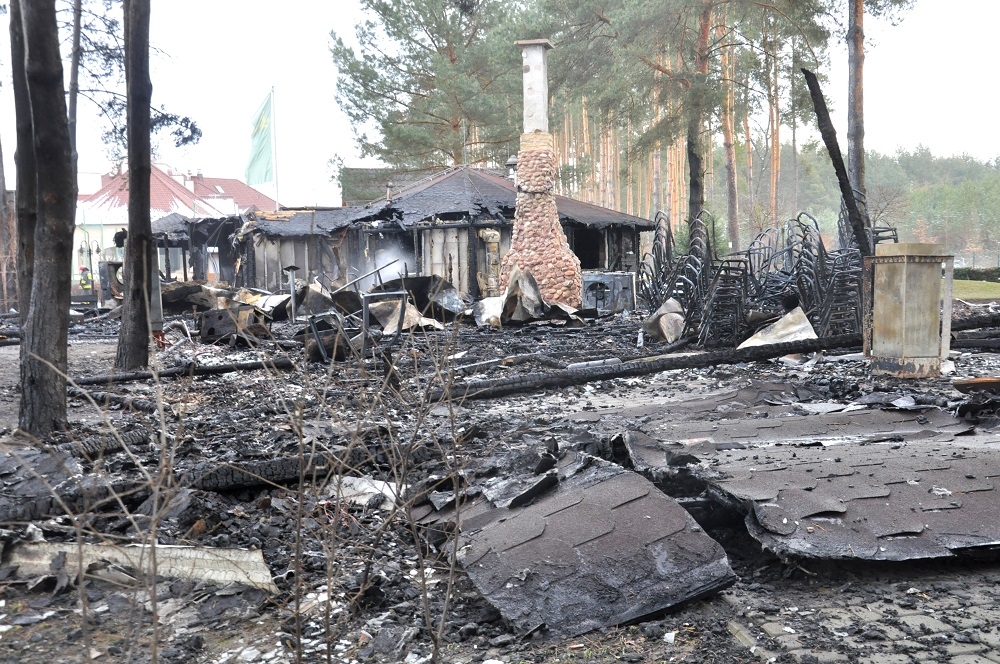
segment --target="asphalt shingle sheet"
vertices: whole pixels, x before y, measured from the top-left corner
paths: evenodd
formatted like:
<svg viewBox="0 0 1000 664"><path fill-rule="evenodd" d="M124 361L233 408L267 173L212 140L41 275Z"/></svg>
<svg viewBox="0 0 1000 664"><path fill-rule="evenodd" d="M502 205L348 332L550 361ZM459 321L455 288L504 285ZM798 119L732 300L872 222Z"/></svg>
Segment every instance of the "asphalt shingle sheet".
<svg viewBox="0 0 1000 664"><path fill-rule="evenodd" d="M594 459L587 463L561 464L560 485L524 508L477 510L476 521L461 519L462 547L460 557L471 579L492 604L522 633L545 625L551 635L572 636L605 626L619 624L716 591L731 584L735 578L722 548L705 534L687 512L642 476Z"/></svg>
<svg viewBox="0 0 1000 664"><path fill-rule="evenodd" d="M784 396L785 386L758 384L740 390L678 403L669 413L644 413L626 437L626 446L637 469L655 476L683 473L705 483L711 495L745 511L748 529L763 545L783 555L835 559L903 560L957 555L976 549L1000 548L1000 521L994 517L1000 508L1000 451L993 440L976 435L968 423L938 408L901 409L850 405L843 409L807 412ZM621 416L637 415L625 408Z"/></svg>

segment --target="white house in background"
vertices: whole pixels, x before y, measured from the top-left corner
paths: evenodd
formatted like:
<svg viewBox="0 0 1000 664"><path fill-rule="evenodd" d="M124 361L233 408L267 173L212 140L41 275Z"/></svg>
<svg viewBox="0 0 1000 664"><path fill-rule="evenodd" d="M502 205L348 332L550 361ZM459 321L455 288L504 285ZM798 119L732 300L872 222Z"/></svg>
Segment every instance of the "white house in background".
<svg viewBox="0 0 1000 664"><path fill-rule="evenodd" d="M150 213L153 221L174 213L193 219L225 217L250 211L275 211L278 205L273 199L237 179L204 177L200 172L195 174L177 171L163 164L152 164L150 181ZM127 171L114 175L103 175L101 188L92 194L80 196L77 204L76 223L74 238L74 275L78 275L81 267L86 266L96 277L98 261L119 259L122 253L115 246L114 235L128 226L128 180Z"/></svg>

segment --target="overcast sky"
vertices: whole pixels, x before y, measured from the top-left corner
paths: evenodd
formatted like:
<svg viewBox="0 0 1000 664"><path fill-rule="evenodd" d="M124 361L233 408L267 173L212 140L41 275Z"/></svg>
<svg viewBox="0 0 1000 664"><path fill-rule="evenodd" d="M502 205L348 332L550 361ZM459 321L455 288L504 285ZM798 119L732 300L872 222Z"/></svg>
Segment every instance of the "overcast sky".
<svg viewBox="0 0 1000 664"><path fill-rule="evenodd" d="M251 117L274 86L279 196L283 205L339 205L339 189L331 180L330 158L340 154L349 165L359 165L349 124L334 102L335 71L329 55L330 30L349 36L360 13L354 0L152 0L151 29L153 104L196 119L205 134L199 145L179 150L165 143L160 159L182 170L201 171L208 176L243 178L250 147ZM995 0L920 0L896 28L867 20L869 42L865 73L866 147L886 152L926 145L936 155L968 154L983 160L1000 156L1000 135L995 120L999 98L990 73L995 56L991 40L972 36L970 21L983 26L1000 25L1000 3ZM3 142L5 170L12 180L14 134L6 19L0 31L0 62L3 66L0 93L0 138ZM99 174L110 169L99 139L100 127L92 106L81 101L79 146L81 173ZM841 145L846 145L846 49L834 54L834 71L824 91L832 108Z"/></svg>

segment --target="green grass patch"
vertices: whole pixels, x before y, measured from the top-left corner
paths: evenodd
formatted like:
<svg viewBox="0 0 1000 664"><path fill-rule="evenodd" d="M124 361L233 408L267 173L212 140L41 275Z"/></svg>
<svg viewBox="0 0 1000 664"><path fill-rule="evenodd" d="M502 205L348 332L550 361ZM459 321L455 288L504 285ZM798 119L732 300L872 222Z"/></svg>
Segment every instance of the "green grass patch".
<svg viewBox="0 0 1000 664"><path fill-rule="evenodd" d="M957 299L968 300L1000 300L1000 283L981 281L955 280L953 283L953 297Z"/></svg>

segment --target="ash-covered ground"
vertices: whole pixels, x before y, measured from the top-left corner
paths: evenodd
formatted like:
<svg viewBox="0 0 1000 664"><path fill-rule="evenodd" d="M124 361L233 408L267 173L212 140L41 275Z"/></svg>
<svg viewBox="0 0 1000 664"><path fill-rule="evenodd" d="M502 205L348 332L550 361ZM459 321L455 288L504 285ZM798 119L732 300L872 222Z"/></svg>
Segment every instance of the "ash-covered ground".
<svg viewBox="0 0 1000 664"><path fill-rule="evenodd" d="M293 367L80 386L103 403L75 395L66 434L35 443L16 435L17 346L0 347L0 436L5 450L64 454L80 466L51 481L55 494L72 487L77 475L101 478L103 490L65 494L78 502L31 507L14 521L18 484L9 458L3 468L4 559L0 571L0 662L425 662L541 662L748 662L753 661L1000 662L1000 564L964 557L898 564L784 559L765 552L746 531L743 514L695 496L690 502L705 531L723 546L737 577L735 586L639 622L563 639L515 630L476 588L456 560L456 543L448 524L416 525L413 510L450 492L473 499L497 478L526 472L552 442L630 467L617 441L623 426L621 408L653 405L667 418L674 403L765 383L787 384L789 398L804 402L852 404L872 393L898 393L930 408L952 411L967 399L951 385L955 377L995 376L1000 369L1000 357L975 351L955 355L955 374L932 379L900 380L871 375L863 359L792 365L780 360L677 370L485 399L437 398L442 387L461 380L551 373L573 363L656 356L658 345L636 346L641 320L624 316L572 329L542 325L490 331L456 323L444 331L412 333L384 356L326 364L305 362L300 350L268 341L255 348L192 344L174 329L154 364L161 369L288 358ZM85 577L56 560L48 573L21 578L8 555L29 540L124 544L152 539L161 545L260 550L277 592L166 576L144 577L137 569L92 561ZM74 379L110 374L114 355L114 323L77 325L71 332L70 373ZM330 478L345 475L381 481L399 489L400 496L350 501ZM992 414L983 411L975 425L982 445L991 446ZM291 331L275 324L276 338Z"/></svg>

